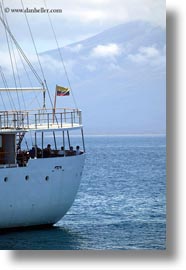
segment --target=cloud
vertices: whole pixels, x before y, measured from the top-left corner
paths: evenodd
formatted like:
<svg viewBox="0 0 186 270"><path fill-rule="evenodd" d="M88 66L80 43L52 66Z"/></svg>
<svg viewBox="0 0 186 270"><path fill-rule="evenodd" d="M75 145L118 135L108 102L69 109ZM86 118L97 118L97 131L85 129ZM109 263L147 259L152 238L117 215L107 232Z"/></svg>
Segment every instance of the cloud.
<svg viewBox="0 0 186 270"><path fill-rule="evenodd" d="M154 46L149 46L151 47L141 47L138 49L138 53L134 54L129 54L128 57L131 61L137 63L142 64L147 63L145 64L157 65L165 63L165 54L164 49L162 52L159 50Z"/></svg>
<svg viewBox="0 0 186 270"><path fill-rule="evenodd" d="M153 47L143 47L139 48L139 52L142 53L140 54L147 58L152 58L157 57L161 54L160 53L156 48L152 46Z"/></svg>
<svg viewBox="0 0 186 270"><path fill-rule="evenodd" d="M67 46L66 45L65 50L67 50L71 52L77 53L81 51L83 49L83 45L79 43L77 45L71 46Z"/></svg>
<svg viewBox="0 0 186 270"><path fill-rule="evenodd" d="M94 65L88 64L87 66L86 64L86 69L91 72L93 72L97 70L97 69L96 65Z"/></svg>
<svg viewBox="0 0 186 270"><path fill-rule="evenodd" d="M116 25L119 24L136 20L141 20L151 22L151 23L165 27L165 0L113 0L88 0L90 1L82 0L54 0L52 1L46 0L47 8L52 9L62 9L63 13L50 13L50 17L52 21L60 46L63 47L63 46L77 41L80 36L90 36ZM46 13L40 14L29 13L27 15L34 38L39 51L40 52L48 50L56 47L49 21L48 14ZM11 9L18 9L22 8L20 0L4 0L4 7L10 9L10 12L6 13L12 32L20 43L23 44L23 48L29 51L30 46L33 48L25 18L25 13L15 13L11 12ZM24 8L41 8L45 7L43 0L24 0ZM2 39L0 35L0 43L2 43Z"/></svg>
<svg viewBox="0 0 186 270"><path fill-rule="evenodd" d="M20 74L22 73L26 70L25 69L29 72L30 72L30 67L29 69L28 65L23 58L18 52L15 48L13 51L11 51L11 58L9 54L7 51L0 51L0 56L1 62L0 64L2 68L6 75L10 75L13 76L13 70L16 76L19 72ZM49 55L45 55L39 57L41 64L46 67L47 70L51 71L58 68L61 63L50 56ZM29 60L35 70L36 70L39 68L38 59L36 55L34 54L30 54L29 56ZM13 69L12 68L11 61L12 58Z"/></svg>
<svg viewBox="0 0 186 270"><path fill-rule="evenodd" d="M68 4L66 1L63 1L64 11L64 17L66 18L67 16L73 20L76 20L84 22L97 22L101 25L105 24L110 25L117 24L128 21L138 20L142 20L149 21L162 26L165 26L165 0L130 0L95 0L97 1L91 0L87 1L83 0L68 0Z"/></svg>
<svg viewBox="0 0 186 270"><path fill-rule="evenodd" d="M108 69L112 72L116 72L118 74L119 73L123 73L124 74L126 72L124 68L120 65L116 63L111 63L108 65Z"/></svg>
<svg viewBox="0 0 186 270"><path fill-rule="evenodd" d="M119 53L120 55L122 51L120 47L120 46L114 43L109 43L111 44L103 45L99 45L93 48L91 54L94 57L99 57L97 58L101 57L105 58L106 57L114 57L119 55Z"/></svg>

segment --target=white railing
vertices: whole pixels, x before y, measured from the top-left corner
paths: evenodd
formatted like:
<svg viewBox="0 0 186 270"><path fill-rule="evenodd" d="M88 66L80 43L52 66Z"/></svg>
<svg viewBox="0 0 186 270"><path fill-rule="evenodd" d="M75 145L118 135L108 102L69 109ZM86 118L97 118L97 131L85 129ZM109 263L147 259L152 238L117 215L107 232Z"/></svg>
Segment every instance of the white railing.
<svg viewBox="0 0 186 270"><path fill-rule="evenodd" d="M55 126L55 127L62 128L66 126L68 123L68 127L72 127L83 124L82 123L82 116L81 111L77 109L62 108L60 109L55 109L55 111L50 109L35 110L27 111L0 111L0 131L3 131L8 129L15 130L39 129L43 128L42 127L46 129L50 129Z"/></svg>

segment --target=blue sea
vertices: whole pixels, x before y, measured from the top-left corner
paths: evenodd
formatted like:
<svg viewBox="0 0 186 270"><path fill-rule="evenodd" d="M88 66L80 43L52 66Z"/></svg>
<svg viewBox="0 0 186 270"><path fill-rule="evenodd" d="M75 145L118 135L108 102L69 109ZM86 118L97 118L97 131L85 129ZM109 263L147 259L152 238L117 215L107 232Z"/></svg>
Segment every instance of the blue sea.
<svg viewBox="0 0 186 270"><path fill-rule="evenodd" d="M151 250L166 250L166 136L86 136L86 149L87 155L81 183L76 199L72 207L66 215L53 228L43 229L25 230L6 232L0 233L0 249L5 250L116 250L136 250L140 249Z"/></svg>

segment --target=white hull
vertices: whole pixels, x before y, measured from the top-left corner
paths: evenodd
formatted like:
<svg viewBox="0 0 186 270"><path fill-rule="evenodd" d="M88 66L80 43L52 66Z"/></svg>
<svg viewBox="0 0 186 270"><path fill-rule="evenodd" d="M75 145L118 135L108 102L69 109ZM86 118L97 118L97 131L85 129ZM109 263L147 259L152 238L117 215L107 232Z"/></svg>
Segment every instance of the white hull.
<svg viewBox="0 0 186 270"><path fill-rule="evenodd" d="M38 159L30 159L26 167L6 168L0 168L0 228L8 228L41 225L54 224L62 218L71 206L75 198L80 182L84 164L85 153L81 155L68 157L62 157Z"/></svg>

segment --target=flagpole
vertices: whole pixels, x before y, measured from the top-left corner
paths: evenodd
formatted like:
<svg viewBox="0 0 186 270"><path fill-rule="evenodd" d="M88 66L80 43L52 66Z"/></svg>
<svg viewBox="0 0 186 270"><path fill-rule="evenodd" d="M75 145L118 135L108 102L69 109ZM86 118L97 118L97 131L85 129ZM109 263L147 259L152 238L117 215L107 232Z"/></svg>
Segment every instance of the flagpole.
<svg viewBox="0 0 186 270"><path fill-rule="evenodd" d="M53 113L53 123L54 125L54 120L56 107L56 103L57 93L57 84L56 86L54 100Z"/></svg>

